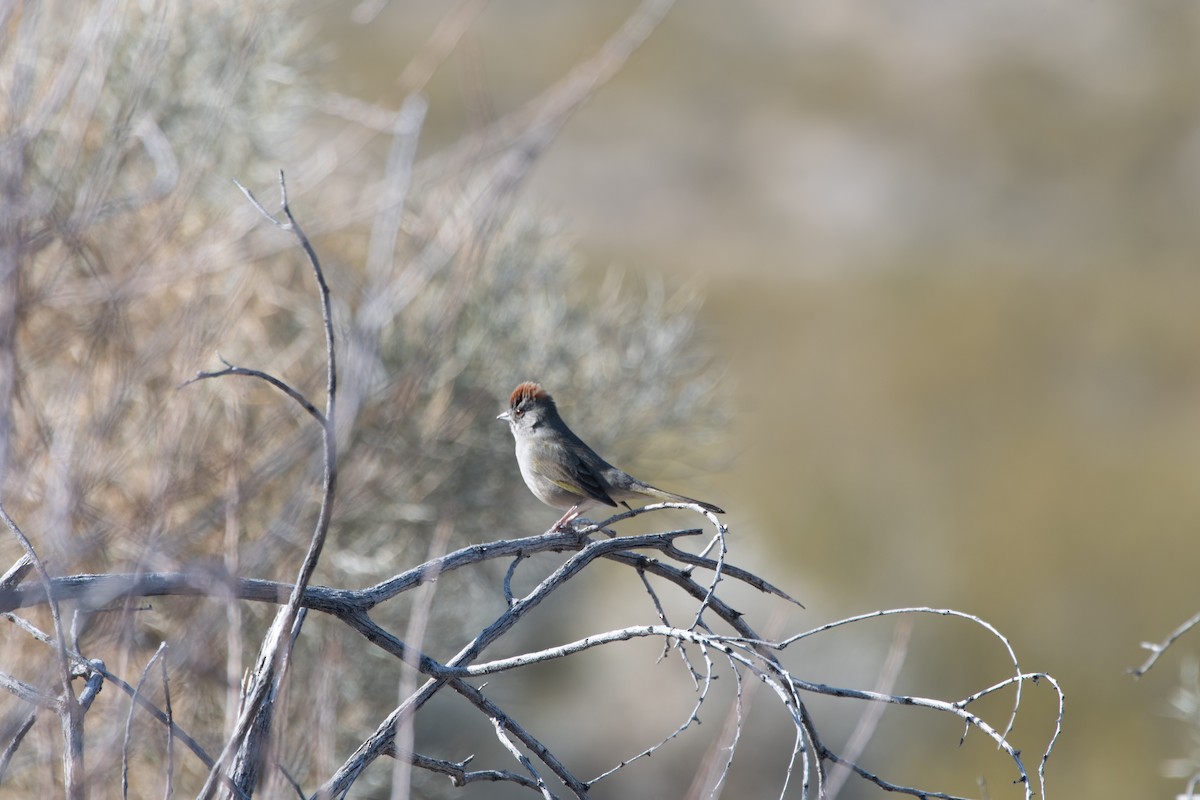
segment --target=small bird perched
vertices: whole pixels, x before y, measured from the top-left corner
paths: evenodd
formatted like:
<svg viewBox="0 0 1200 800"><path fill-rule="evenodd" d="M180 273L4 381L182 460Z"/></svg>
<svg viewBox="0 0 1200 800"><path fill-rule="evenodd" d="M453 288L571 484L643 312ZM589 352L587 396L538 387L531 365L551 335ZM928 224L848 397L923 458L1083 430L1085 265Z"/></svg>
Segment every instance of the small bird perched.
<svg viewBox="0 0 1200 800"><path fill-rule="evenodd" d="M563 530L587 508L598 503L614 507L631 499L650 498L664 501L695 504L712 513L725 513L722 509L714 505L662 490L636 479L605 461L568 428L560 416L552 397L536 382L523 382L510 395L508 410L498 415L496 419L507 421L515 440L516 455L522 477L533 494L546 505L566 511L552 529Z"/></svg>

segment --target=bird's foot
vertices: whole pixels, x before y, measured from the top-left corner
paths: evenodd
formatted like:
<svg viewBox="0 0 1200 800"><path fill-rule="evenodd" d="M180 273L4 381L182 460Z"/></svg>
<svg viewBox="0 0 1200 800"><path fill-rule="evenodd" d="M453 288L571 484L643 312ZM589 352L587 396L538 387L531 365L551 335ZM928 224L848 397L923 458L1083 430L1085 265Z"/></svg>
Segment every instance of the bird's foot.
<svg viewBox="0 0 1200 800"><path fill-rule="evenodd" d="M612 539L617 535L615 531L601 526L599 522L585 517L578 517L564 523L560 521L552 530L557 532L574 533L584 536L593 532L599 531Z"/></svg>

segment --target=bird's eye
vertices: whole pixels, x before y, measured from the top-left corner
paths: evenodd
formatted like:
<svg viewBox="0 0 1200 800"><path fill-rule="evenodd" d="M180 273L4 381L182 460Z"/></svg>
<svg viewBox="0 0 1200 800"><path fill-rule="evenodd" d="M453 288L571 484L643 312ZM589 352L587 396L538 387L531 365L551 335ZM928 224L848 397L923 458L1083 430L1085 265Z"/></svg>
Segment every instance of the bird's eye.
<svg viewBox="0 0 1200 800"><path fill-rule="evenodd" d="M516 409L514 409L513 414L515 417L519 417L523 416L524 412L524 410L520 408Z"/></svg>

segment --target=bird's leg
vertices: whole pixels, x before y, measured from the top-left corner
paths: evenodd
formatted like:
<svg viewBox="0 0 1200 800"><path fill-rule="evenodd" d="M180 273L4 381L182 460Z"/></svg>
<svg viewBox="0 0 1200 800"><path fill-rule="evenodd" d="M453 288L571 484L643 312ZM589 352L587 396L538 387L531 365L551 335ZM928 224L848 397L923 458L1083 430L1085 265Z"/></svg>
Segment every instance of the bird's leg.
<svg viewBox="0 0 1200 800"><path fill-rule="evenodd" d="M583 503L577 503L568 510L551 528L552 531L569 531L574 528L569 524L577 518L582 511Z"/></svg>

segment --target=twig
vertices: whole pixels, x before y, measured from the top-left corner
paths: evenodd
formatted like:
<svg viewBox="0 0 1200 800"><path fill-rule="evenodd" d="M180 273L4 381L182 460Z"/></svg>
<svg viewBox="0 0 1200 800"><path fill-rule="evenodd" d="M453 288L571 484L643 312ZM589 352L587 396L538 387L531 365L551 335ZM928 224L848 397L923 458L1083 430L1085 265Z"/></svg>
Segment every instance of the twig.
<svg viewBox="0 0 1200 800"><path fill-rule="evenodd" d="M803 609L803 604L782 590L747 570L712 559L702 555L692 554L670 544L660 549L667 555L680 562L702 567L727 574L763 592L780 598ZM692 510L703 514L720 528L720 523L715 516L692 504L674 503L658 503L631 509L615 515L599 523L581 529L580 533L586 534L600 530L616 522L642 514L670 508ZM711 541L704 551L711 549Z"/></svg>
<svg viewBox="0 0 1200 800"><path fill-rule="evenodd" d="M702 625L703 615L716 591L717 586L721 582L728 552L726 538L727 528L713 513L701 508L700 511L712 522L716 529L716 534L711 542L702 552L701 556L705 556L711 549L715 542L718 546L718 553L713 569L713 575L708 587L705 598L701 602L696 612L695 617L690 627L694 630Z"/></svg>
<svg viewBox="0 0 1200 800"><path fill-rule="evenodd" d="M678 652L682 663L692 681L694 689L700 689L700 680L702 676L692 663L685 647L680 643L670 639L664 639L664 648L660 660L667 657L672 649ZM669 626L670 624L660 599L650 583L644 568L638 565L636 572L653 603L657 617L662 624Z"/></svg>
<svg viewBox="0 0 1200 800"><path fill-rule="evenodd" d="M519 750L508 737L503 722L497 718L493 718L492 722L497 737L501 743L513 756L532 776L536 786L546 800L556 800L555 796L549 790L541 776L530 759Z"/></svg>
<svg viewBox="0 0 1200 800"><path fill-rule="evenodd" d="M58 603L52 591L52 582L48 572L28 539L7 512L0 500L0 516L18 541L35 568L46 593L54 630L54 639L63 696L57 709L59 715L64 736L64 780L67 796L73 800L83 797L83 759L82 710L71 686L71 672L68 662L66 641Z"/></svg>
<svg viewBox="0 0 1200 800"><path fill-rule="evenodd" d="M128 760L131 737L133 716L135 703L131 700L125 726L122 747L121 770L122 798L128 798ZM156 661L164 654L166 647L165 643L161 643L153 656L147 662L141 674L134 691L134 701L140 695L150 670ZM170 780L168 772L168 781Z"/></svg>
<svg viewBox="0 0 1200 800"><path fill-rule="evenodd" d="M735 695L733 704L727 713L720 732L710 745L701 761L700 766L685 796L686 800L712 799L719 796L720 788L728 776L742 733L744 719L749 710L754 691L758 684L751 684L747 692L740 670L736 665L732 665L731 671L735 684Z"/></svg>
<svg viewBox="0 0 1200 800"><path fill-rule="evenodd" d="M650 757L669 742L675 739L695 724L700 724L699 713L701 707L708 697L714 678L714 667L710 653L709 648L705 647L700 649L705 664L704 679L698 692L696 701L684 722L662 739L631 757L623 760L613 767L599 774L586 782L588 786L592 786L630 764L641 759Z"/></svg>
<svg viewBox="0 0 1200 800"><path fill-rule="evenodd" d="M1200 611L1192 617L1179 626L1164 640L1158 643L1143 642L1140 647L1152 653L1140 667L1127 669L1127 672L1135 677L1139 678L1151 669L1164 652L1177 640L1200 623Z"/></svg>
<svg viewBox="0 0 1200 800"><path fill-rule="evenodd" d="M179 738L208 769L215 763L200 744L154 705L136 692L131 685L107 669L102 662L85 660L80 654L68 651L67 656L77 665L86 665L97 672L107 681L115 685L158 721L167 726L171 734ZM6 613L2 615L42 643L53 646L54 642L51 637L24 619L10 613ZM235 792L236 796L248 800L247 796L229 783L227 778L221 778L227 787Z"/></svg>
<svg viewBox="0 0 1200 800"><path fill-rule="evenodd" d="M1 783L13 756L19 748L24 738L36 721L38 714L36 707L29 713L16 730L13 737L0 755L0 781Z"/></svg>
<svg viewBox="0 0 1200 800"><path fill-rule="evenodd" d="M407 752L390 752L393 757L410 761L416 767L449 777L453 786L462 787L470 783L485 781L490 782L512 782L531 789L537 789L537 783L529 777L504 770L467 770L466 766L474 757L470 757L459 762L451 762L446 760L433 758L417 753Z"/></svg>
<svg viewBox="0 0 1200 800"><path fill-rule="evenodd" d="M421 665L421 651L423 647L433 602L437 576L433 574L426 585L416 593L405 639L409 646L402 663L408 668L402 675L398 689L398 695L401 700L414 694L417 686L416 676ZM411 761L395 758L393 767L392 800L408 800L411 788ZM443 554L454 529L453 521L447 516L439 522L429 549L430 560L435 562ZM396 750L412 752L415 746L414 717L410 715L399 721L395 736Z"/></svg>
<svg viewBox="0 0 1200 800"><path fill-rule="evenodd" d="M522 552L518 552L512 560L507 568L503 582L503 592L506 603L510 609L515 602L511 586L511 583L517 568L521 562L527 556Z"/></svg>
<svg viewBox="0 0 1200 800"><path fill-rule="evenodd" d="M1019 750L1006 740L1006 735L993 727L980 717L966 710L968 705L978 699L1010 685L1021 686L1024 682L1046 680L1055 688L1059 699L1059 715L1055 733L1042 757L1041 766L1047 761L1061 729L1061 721L1064 705L1064 697L1056 681L1042 673L1030 673L1015 676L957 702L949 702L930 698L906 695L894 695L832 686L804 681L792 676L791 681L797 689L838 697L843 697L915 707L921 707L943 712L957 717L970 727L976 728L994 741L1012 760L1018 772L1020 782L1024 784L1027 800L1032 800L1034 793ZM911 790L904 788L894 788L889 790L923 796L938 797L943 796L924 790ZM845 763L830 750L824 749L821 757ZM864 777L871 774L853 764L847 764Z"/></svg>
<svg viewBox="0 0 1200 800"><path fill-rule="evenodd" d="M478 688L460 679L448 681L450 688L469 701L483 714L493 720L499 720L507 732L514 736L555 774L577 798L588 798L588 787L571 773L569 769L541 742L506 714Z"/></svg>
<svg viewBox="0 0 1200 800"><path fill-rule="evenodd" d="M1020 677L1021 671L1015 652L1007 638L1000 633L993 625L974 615L952 609L941 609L925 607L910 607L875 611L831 622L795 635L779 642L777 647L781 650L798 641L835 628L865 620L888 616L914 614L929 614L955 617L969 621L983 628L1001 643L1008 655L1015 675ZM1010 733L1015 722L1021 699L1022 681L1017 681L1013 708L1003 735Z"/></svg>
<svg viewBox="0 0 1200 800"><path fill-rule="evenodd" d="M1196 786L1200 783L1200 772L1191 777L1186 785L1186 793L1182 796L1188 800L1193 800L1195 797Z"/></svg>
<svg viewBox="0 0 1200 800"><path fill-rule="evenodd" d="M59 702L55 696L47 694L37 687L6 673L0 673L0 688L25 702L35 706L52 710L58 710Z"/></svg>
<svg viewBox="0 0 1200 800"><path fill-rule="evenodd" d="M866 780L889 792L911 795L922 799L931 798L938 800L972 800L965 797L941 792L915 788L889 782L856 764L847 761L831 751L825 751L823 757L831 762L844 766Z"/></svg>
<svg viewBox="0 0 1200 800"><path fill-rule="evenodd" d="M300 620L299 611L304 592L323 549L331 517L337 481L336 407L337 387L337 367L330 292L318 257L309 240L293 215L287 199L286 181L281 170L279 180L283 221L270 214L244 186L237 184L253 205L273 224L295 236L306 254L318 286L325 334L327 372L326 391L326 407L321 423L324 458L324 470L320 509L308 549L287 602L279 611L263 645L238 724L209 775L200 794L204 798L211 797L216 785L216 775L224 761L236 751L238 755L233 766L234 781L244 792L256 785L261 748L270 730L270 709L264 709L264 702L286 677L294 625Z"/></svg>
<svg viewBox="0 0 1200 800"><path fill-rule="evenodd" d="M904 617L897 623L888 653L875 684L874 691L881 693L891 693L906 658L908 644L913 626L910 618ZM856 763L872 737L886 707L882 704L870 704L864 710L846 744L844 757L845 762ZM836 800L850 773L850 768L844 763L838 763L839 769L833 770L826 782L826 797L830 800Z"/></svg>
<svg viewBox="0 0 1200 800"><path fill-rule="evenodd" d="M613 539L589 543L546 578L525 597L517 601L448 662L445 668L450 669L470 663L490 644L509 630L524 616L594 560L624 548L625 540ZM412 696L393 712L326 783L318 794L323 797L334 797L342 795L361 771L383 752L384 748L393 744L393 736L397 722L418 709L439 690L446 679L442 678L427 682L418 693ZM582 784L567 772L559 773L556 769L556 775L578 793L583 790ZM461 693L464 687L456 684L454 688ZM423 661L423 671L427 662Z"/></svg>
<svg viewBox="0 0 1200 800"><path fill-rule="evenodd" d="M183 388L198 381L229 376L243 376L252 377L268 383L281 391L294 401L320 424L325 425L325 415L318 409L301 393L282 380L261 370L245 368L234 365L218 352L217 357L225 365L226 369L215 371L199 371L191 378L181 383L178 388Z"/></svg>
<svg viewBox="0 0 1200 800"><path fill-rule="evenodd" d="M743 668L731 660L731 672L735 681L735 700L727 714L720 733L712 742L703 759L691 786L685 796L686 800L716 799L727 778L743 732L743 723L753 706L754 699L762 682L752 682L747 686L743 678ZM773 616L768 625L768 633L774 637L784 618L784 609L779 609ZM721 767L715 766L720 761Z"/></svg>
<svg viewBox="0 0 1200 800"><path fill-rule="evenodd" d="M1062 731L1062 725L1065 712L1065 696L1057 680L1052 676L1046 673L1028 673L1009 678L960 701L960 705L964 708L969 704L980 698L984 697L1013 684L1020 686L1027 680L1037 684L1043 680L1051 684L1056 693L1058 706L1055 729L1041 758L1038 765L1039 786L1042 796L1046 797L1046 788L1044 771L1054 747ZM1005 736L1009 735L1006 730Z"/></svg>
<svg viewBox="0 0 1200 800"><path fill-rule="evenodd" d="M13 589L21 583L34 566L33 561L26 552L0 578L0 591L8 591Z"/></svg>
<svg viewBox="0 0 1200 800"><path fill-rule="evenodd" d="M288 770L284 768L282 764L278 764L277 767L284 778L295 792L299 800L306 800L306 796L300 783L292 776Z"/></svg>
<svg viewBox="0 0 1200 800"><path fill-rule="evenodd" d="M816 692L833 696L924 707L958 716L969 727L978 727L1009 754L1028 788L1019 754L1006 741L1007 732L998 731L968 711L969 704L1011 685L1021 687L1025 681L1048 680L1059 694L1059 724L1037 770L1044 791L1044 768L1061 728L1062 694L1049 676L1020 673L957 702L825 686L806 682L788 674L776 660L777 651L805 638L859 620L904 613L925 613L969 619L999 637L1016 665L1010 646L990 625L974 617L945 609L900 609L877 612L823 625L774 643L755 634L739 613L692 576L692 565L681 568L637 551L682 552L673 541L696 530L589 541L574 533L546 535L474 545L432 560L378 585L355 591L309 586L302 595L302 605L338 616L383 650L418 666L431 680L390 715L377 731L322 789L324 797L344 793L360 771L378 755L396 753L393 736L397 722L411 716L443 686L451 687L489 717L509 720L506 729L559 777L578 798L587 794L589 782L579 781L552 753L476 689L457 676L479 676L565 656L592 647L636 637L661 636L683 650L688 643L705 648L706 664L711 668L707 648L719 648L735 668L747 669L774 690L794 718L796 737L788 772L789 781L794 764L803 768L804 792L824 790L819 763L845 764L863 778L901 792L949 797L893 784L854 764L823 746L798 692ZM723 637L706 630L682 631L665 626L636 626L593 636L566 645L504 659L475 663L476 655L595 558L605 558L634 568L645 583L647 574L661 577L708 607L738 634ZM523 598L507 603L505 612L453 661L442 665L371 621L367 611L386 599L430 581L441 571L460 568L492 559L575 548L580 551ZM294 589L286 584L243 579L220 584L207 577L147 574L130 576L78 576L52 579L51 593L59 599L70 597L106 602L129 594L194 594L237 597L279 603ZM31 584L15 592L23 603L45 602L47 591L41 584ZM656 605L661 619L665 619L660 603ZM726 565L727 577L735 572Z"/></svg>
<svg viewBox="0 0 1200 800"><path fill-rule="evenodd" d="M224 722L223 733L225 738L231 737L237 722L240 686L243 666L243 640L242 607L229 592L225 605L226 641L225 664ZM227 479L227 491L224 507L224 541L223 566L229 576L239 573L240 560L238 547L242 527L240 518L242 495L237 469L230 467Z"/></svg>
<svg viewBox="0 0 1200 800"><path fill-rule="evenodd" d="M171 701L170 688L166 659L164 658L159 661L164 695L164 712L166 723L165 763L166 777L164 792L164 800L169 800L173 792L173 766L174 738L175 727L173 721L173 713Z"/></svg>

